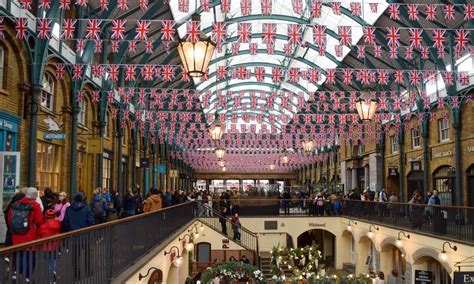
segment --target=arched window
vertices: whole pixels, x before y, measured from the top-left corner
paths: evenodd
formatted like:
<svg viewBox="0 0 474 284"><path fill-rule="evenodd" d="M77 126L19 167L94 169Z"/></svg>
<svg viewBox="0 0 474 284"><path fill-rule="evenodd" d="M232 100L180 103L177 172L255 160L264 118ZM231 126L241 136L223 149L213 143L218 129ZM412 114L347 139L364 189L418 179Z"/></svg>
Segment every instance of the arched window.
<svg viewBox="0 0 474 284"><path fill-rule="evenodd" d="M79 108L78 119L78 123L84 126L86 125L86 115L87 103L86 99L83 99L83 100L79 102Z"/></svg>
<svg viewBox="0 0 474 284"><path fill-rule="evenodd" d="M41 96L41 105L42 107L47 109L48 110L53 111L54 91L54 81L53 77L48 74L45 73L43 77L42 87Z"/></svg>
<svg viewBox="0 0 474 284"><path fill-rule="evenodd" d="M0 46L0 89L4 89L3 80L4 76L4 72L5 56L4 48Z"/></svg>

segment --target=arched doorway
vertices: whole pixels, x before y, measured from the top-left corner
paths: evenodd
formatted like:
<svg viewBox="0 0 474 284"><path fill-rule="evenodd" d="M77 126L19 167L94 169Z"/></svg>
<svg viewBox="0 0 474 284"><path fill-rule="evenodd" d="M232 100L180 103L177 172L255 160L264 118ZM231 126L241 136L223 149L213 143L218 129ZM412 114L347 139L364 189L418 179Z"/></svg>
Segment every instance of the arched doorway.
<svg viewBox="0 0 474 284"><path fill-rule="evenodd" d="M358 247L356 255L356 274L358 275L362 273L369 273L370 270L376 271L380 271L380 255L371 239L366 236L360 238L358 243Z"/></svg>
<svg viewBox="0 0 474 284"><path fill-rule="evenodd" d="M345 252L342 254L342 258L341 261L343 265L343 269L347 272L355 275L356 259L357 255L356 250L356 243L353 235L350 231L346 230L342 233L342 234L340 243L339 241L337 245L337 246L339 250Z"/></svg>
<svg viewBox="0 0 474 284"><path fill-rule="evenodd" d="M451 279L450 274L438 260L430 256L421 256L415 261L413 266L415 271L417 270L426 271L430 271L432 274L432 283L439 284L447 284L451 283Z"/></svg>
<svg viewBox="0 0 474 284"><path fill-rule="evenodd" d="M334 267L335 261L335 236L328 231L320 229L313 229L305 232L298 236L297 241L297 247L304 247L310 245L317 244L322 255L322 258L326 266Z"/></svg>
<svg viewBox="0 0 474 284"><path fill-rule="evenodd" d="M452 205L453 200L455 200L455 177L456 171L454 167L448 166L440 166L433 174L433 188L438 191L440 200L442 205Z"/></svg>
<svg viewBox="0 0 474 284"><path fill-rule="evenodd" d="M406 283L405 274L407 270L405 256L401 250L396 246L392 244L387 244L382 247L380 255L380 270L384 272L386 281L388 280L388 283ZM395 280L389 280L393 278Z"/></svg>
<svg viewBox="0 0 474 284"><path fill-rule="evenodd" d="M163 283L163 273L160 269L156 269L151 275L147 283L150 284L159 284Z"/></svg>
<svg viewBox="0 0 474 284"><path fill-rule="evenodd" d="M423 171L419 170L420 171L410 171L410 172L407 176L407 198L409 201L412 197L415 190L419 191L421 193L425 192L424 191L424 184Z"/></svg>
<svg viewBox="0 0 474 284"><path fill-rule="evenodd" d="M400 179L398 170L398 166L389 166L388 169L388 174L386 180L386 192L389 193L394 193L399 196L400 190ZM400 201L403 202L403 201L404 200Z"/></svg>

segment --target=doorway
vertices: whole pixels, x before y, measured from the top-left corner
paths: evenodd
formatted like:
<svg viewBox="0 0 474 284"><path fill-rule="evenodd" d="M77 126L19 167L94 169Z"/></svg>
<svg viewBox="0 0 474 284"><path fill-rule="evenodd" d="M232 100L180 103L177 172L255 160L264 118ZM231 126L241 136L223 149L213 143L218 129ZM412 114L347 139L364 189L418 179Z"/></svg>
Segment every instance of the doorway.
<svg viewBox="0 0 474 284"><path fill-rule="evenodd" d="M327 268L328 267L334 267L335 259L335 236L328 231L321 229L313 229L305 232L298 236L297 241L297 247L304 247L308 245L310 246L316 244L321 252L323 260Z"/></svg>
<svg viewBox="0 0 474 284"><path fill-rule="evenodd" d="M409 201L412 197L415 190L419 191L421 193L425 192L424 191L424 186L423 171L411 171L407 176L407 198Z"/></svg>

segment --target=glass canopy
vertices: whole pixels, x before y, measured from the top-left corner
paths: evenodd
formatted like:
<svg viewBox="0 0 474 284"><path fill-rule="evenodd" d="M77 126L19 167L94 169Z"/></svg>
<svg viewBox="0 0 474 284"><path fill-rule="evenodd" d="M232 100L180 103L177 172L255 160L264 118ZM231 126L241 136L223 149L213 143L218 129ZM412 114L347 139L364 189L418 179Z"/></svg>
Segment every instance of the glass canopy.
<svg viewBox="0 0 474 284"><path fill-rule="evenodd" d="M290 120L283 120L281 114L286 114L291 120L298 111L298 97L303 96L307 101L310 94L317 91L325 80L325 70L341 66L343 60L351 50L343 45L341 54L335 51L335 46L339 45L338 26L351 26L351 44L357 43L363 35L363 25L372 25L381 15L388 6L387 1L372 0L371 3L377 3L378 8L374 11L361 1L361 17L354 17L350 11L350 1L341 2L341 15L335 15L329 3L323 2L320 18L312 18L307 1L302 1L302 15L294 12L291 0L272 0L271 15L263 15L261 7L262 0L250 0L251 12L242 16L241 3L248 1L232 0L229 13L222 13L220 5L212 6L217 1L212 1L210 11L205 13L200 5L201 1L189 1L189 13L179 12L179 0L170 0L170 6L174 19L180 25L178 32L180 37L184 38L186 34L186 23L196 11L201 17L201 29L206 36L211 37L212 22L226 22L226 44L216 51L209 67L209 76L207 80L193 79L202 101L206 95L210 103L202 106L205 114L226 114L228 130L233 123L238 130L244 124L255 124L256 132L260 131L263 124L269 125L269 115L274 115L276 126L280 129ZM295 81L291 82L287 73L280 82L276 83L272 80L272 69L277 67L287 70L293 67L303 69L315 68L322 74L317 83L301 76ZM318 47L313 44L313 25L326 25L326 51L321 55ZM217 69L225 65L229 71L237 67L245 67L250 76L244 79L234 78L228 74L225 79L217 80ZM276 37L272 54L269 53L267 44L263 41L262 28L264 23L276 23ZM275 107L249 108L254 96L253 104L265 105L272 92L287 93L289 103L287 108L280 108L281 97L274 98ZM288 48L288 24L300 24L302 29L302 44L296 44ZM251 43L237 43L238 23L250 23L252 28ZM264 118L259 123L244 121L243 115L260 115ZM255 75L255 67L264 67L266 77L258 81ZM226 109L217 101L220 96L226 96ZM235 95L240 95L240 105L236 106L234 100Z"/></svg>

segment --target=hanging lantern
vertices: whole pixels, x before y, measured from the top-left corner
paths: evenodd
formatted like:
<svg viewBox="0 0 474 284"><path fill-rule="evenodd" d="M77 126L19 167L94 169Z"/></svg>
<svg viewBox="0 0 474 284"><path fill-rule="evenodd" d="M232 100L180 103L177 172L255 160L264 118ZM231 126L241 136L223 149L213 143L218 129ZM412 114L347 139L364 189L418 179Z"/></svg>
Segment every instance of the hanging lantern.
<svg viewBox="0 0 474 284"><path fill-rule="evenodd" d="M194 77L202 77L207 71L209 63L215 50L216 44L208 38L202 38L198 41L194 42L181 40L178 43L177 49L182 62L186 72L189 76ZM200 21L199 15L192 15L192 21Z"/></svg>
<svg viewBox="0 0 474 284"><path fill-rule="evenodd" d="M272 164L269 166L270 170L275 170L276 166L273 164Z"/></svg>
<svg viewBox="0 0 474 284"><path fill-rule="evenodd" d="M222 172L225 172L227 170L225 166L223 167L222 168Z"/></svg>
<svg viewBox="0 0 474 284"><path fill-rule="evenodd" d="M306 152L312 152L314 148L314 142L310 140L308 141L303 141L302 144L303 150Z"/></svg>
<svg viewBox="0 0 474 284"><path fill-rule="evenodd" d="M357 99L356 104L357 111L359 116L361 120L369 121L372 120L375 114L377 107L378 104L376 99L370 97L369 93L365 92L367 93L364 93Z"/></svg>
<svg viewBox="0 0 474 284"><path fill-rule="evenodd" d="M208 129L210 135L212 140L218 141L222 138L223 132L223 126L221 122L218 118L218 115L216 111L214 122L213 120L213 122Z"/></svg>
<svg viewBox="0 0 474 284"><path fill-rule="evenodd" d="M225 153L225 149L221 147L219 147L215 149L215 153L218 159L223 159Z"/></svg>
<svg viewBox="0 0 474 284"><path fill-rule="evenodd" d="M219 159L218 164L220 167L224 167L225 165L225 161L221 160L220 161Z"/></svg>

